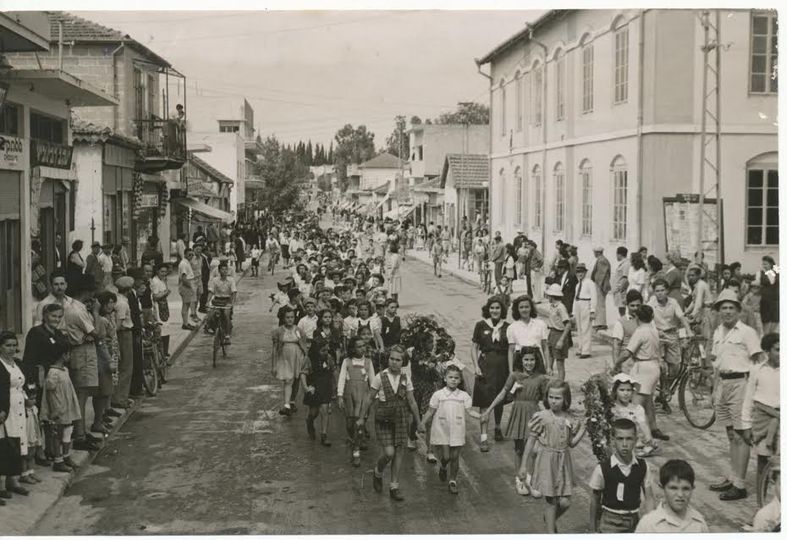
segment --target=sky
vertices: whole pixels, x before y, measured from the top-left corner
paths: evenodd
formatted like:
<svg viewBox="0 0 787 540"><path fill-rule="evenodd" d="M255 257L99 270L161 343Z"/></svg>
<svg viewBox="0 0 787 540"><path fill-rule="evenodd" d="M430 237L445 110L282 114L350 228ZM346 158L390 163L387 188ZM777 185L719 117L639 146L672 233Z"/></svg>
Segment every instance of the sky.
<svg viewBox="0 0 787 540"><path fill-rule="evenodd" d="M231 98L246 97L255 111L255 123L263 137L274 133L283 142L312 141L327 145L343 124L365 124L374 134L379 149L393 129L396 114L429 118L454 109L459 101L476 101L488 104L488 80L477 73L474 57L478 59L544 12L525 10L520 11L240 11L120 12L74 11L75 14L126 33L161 56L186 76L187 98L194 95ZM188 109L187 114L193 117L200 111Z"/></svg>

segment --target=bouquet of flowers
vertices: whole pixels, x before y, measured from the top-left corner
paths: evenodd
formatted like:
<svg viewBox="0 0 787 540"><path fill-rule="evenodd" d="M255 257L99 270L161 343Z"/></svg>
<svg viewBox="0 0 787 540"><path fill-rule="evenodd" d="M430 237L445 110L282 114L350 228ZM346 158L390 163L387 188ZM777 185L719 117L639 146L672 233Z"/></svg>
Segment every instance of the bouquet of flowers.
<svg viewBox="0 0 787 540"><path fill-rule="evenodd" d="M581 389L585 397L584 401L587 431L591 441L593 452L600 464L609 457L609 445L611 433L612 411L607 385L603 375L599 374L593 376L582 385Z"/></svg>
<svg viewBox="0 0 787 540"><path fill-rule="evenodd" d="M404 320L406 327L403 331L400 338L400 344L408 350L411 358L414 377L432 381L438 380L440 376L438 369L438 365L447 361L452 357L455 347L455 342L445 329L432 317L415 314L408 314Z"/></svg>

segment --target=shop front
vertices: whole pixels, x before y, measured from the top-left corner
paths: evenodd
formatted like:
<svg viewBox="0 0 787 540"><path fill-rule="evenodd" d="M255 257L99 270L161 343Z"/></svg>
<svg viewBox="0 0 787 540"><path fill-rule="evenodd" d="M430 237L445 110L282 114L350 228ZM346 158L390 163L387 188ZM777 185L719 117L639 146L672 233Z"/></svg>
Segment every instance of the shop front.
<svg viewBox="0 0 787 540"><path fill-rule="evenodd" d="M23 180L28 146L27 141L22 138L7 134L12 128L4 113L0 113L0 134L0 255L0 318L0 329L9 329L18 333L22 328L22 273L20 253L21 253L21 208Z"/></svg>
<svg viewBox="0 0 787 540"><path fill-rule="evenodd" d="M161 240L159 230L164 230L164 222L169 204L169 192L165 181L162 176L153 174L135 173L133 185L133 219L131 229L131 236L134 242L132 260L138 261L144 251L150 237L155 237ZM163 249L161 243L158 249ZM168 243L168 234L166 239Z"/></svg>

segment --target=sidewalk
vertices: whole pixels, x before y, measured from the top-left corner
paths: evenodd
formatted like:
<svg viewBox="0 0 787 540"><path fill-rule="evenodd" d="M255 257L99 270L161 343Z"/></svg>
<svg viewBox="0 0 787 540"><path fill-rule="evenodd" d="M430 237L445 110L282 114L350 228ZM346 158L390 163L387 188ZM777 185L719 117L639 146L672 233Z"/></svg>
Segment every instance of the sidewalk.
<svg viewBox="0 0 787 540"><path fill-rule="evenodd" d="M26 535L58 501L77 475L84 471L103 450L103 447L96 452L92 453L85 451L71 450L71 457L80 468L72 473L56 473L49 467L35 466L35 473L43 482L29 487L30 496L15 495L12 499L6 500L6 506L0 506L0 536L11 535ZM182 302L171 276L168 281L172 292L169 297L170 319L165 325L170 334L170 350L171 360L174 365L182 351L186 348L196 333L201 331L202 323L194 331L182 330L181 310ZM131 408L124 410L122 416L114 419L108 437L114 436L146 398L135 403ZM86 425L90 426L94 417L93 405L89 399L86 408ZM238 280L242 280L246 273L243 273ZM200 318L204 319L204 314L200 314ZM166 386L161 391L166 391Z"/></svg>

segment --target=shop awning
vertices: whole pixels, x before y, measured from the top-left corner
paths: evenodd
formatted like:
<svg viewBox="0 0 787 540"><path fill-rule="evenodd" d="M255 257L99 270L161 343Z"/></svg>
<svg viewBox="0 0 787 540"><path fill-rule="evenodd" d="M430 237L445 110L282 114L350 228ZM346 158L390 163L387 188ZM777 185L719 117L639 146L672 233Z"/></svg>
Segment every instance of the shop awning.
<svg viewBox="0 0 787 540"><path fill-rule="evenodd" d="M389 194L386 194L384 198L378 203L376 204L376 208L381 208L383 204L389 200L390 196Z"/></svg>
<svg viewBox="0 0 787 540"><path fill-rule="evenodd" d="M401 205L394 209L385 213L383 217L393 220L398 220L400 221L409 215L414 210L414 206L406 205Z"/></svg>
<svg viewBox="0 0 787 540"><path fill-rule="evenodd" d="M215 219L224 222L232 222L234 219L230 213L212 207L202 202L195 199L185 197L174 199L174 202L192 210L206 217Z"/></svg>

